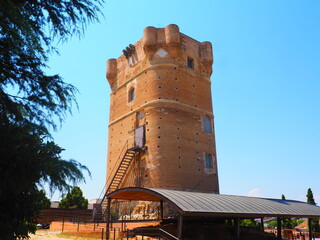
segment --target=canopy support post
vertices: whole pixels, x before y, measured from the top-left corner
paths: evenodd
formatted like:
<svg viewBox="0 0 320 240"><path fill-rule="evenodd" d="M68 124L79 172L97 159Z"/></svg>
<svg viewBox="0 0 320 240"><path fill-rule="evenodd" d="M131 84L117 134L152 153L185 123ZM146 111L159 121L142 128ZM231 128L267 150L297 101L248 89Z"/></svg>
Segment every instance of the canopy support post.
<svg viewBox="0 0 320 240"><path fill-rule="evenodd" d="M108 198L107 205L106 220L106 240L108 240L110 236L109 236L110 220L110 212L111 202L111 198Z"/></svg>
<svg viewBox="0 0 320 240"><path fill-rule="evenodd" d="M236 239L238 239L240 238L240 218L236 218L234 219L235 223L236 237Z"/></svg>
<svg viewBox="0 0 320 240"><path fill-rule="evenodd" d="M281 218L279 217L277 217L277 239L280 240L282 239L282 231L281 222Z"/></svg>
<svg viewBox="0 0 320 240"><path fill-rule="evenodd" d="M179 214L178 219L178 239L181 240L182 238L182 234L183 222L183 218L182 214Z"/></svg>
<svg viewBox="0 0 320 240"><path fill-rule="evenodd" d="M312 240L312 234L313 236L312 227L312 219L310 218L308 218L308 222L309 236L309 240Z"/></svg>

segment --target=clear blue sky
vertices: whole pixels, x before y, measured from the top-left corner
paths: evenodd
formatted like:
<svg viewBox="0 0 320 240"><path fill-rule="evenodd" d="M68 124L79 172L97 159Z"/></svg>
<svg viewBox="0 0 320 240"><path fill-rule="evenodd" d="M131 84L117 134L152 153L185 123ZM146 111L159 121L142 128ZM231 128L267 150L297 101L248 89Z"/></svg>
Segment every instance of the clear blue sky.
<svg viewBox="0 0 320 240"><path fill-rule="evenodd" d="M49 72L61 74L66 82L74 84L80 92L77 98L80 110L74 109L73 115L67 118L60 131L54 134L56 142L67 150L63 154L65 159L73 158L88 166L92 173L92 179L87 178L87 183L80 185L86 198L92 199L98 197L104 185L106 174L106 161L110 89L105 76L107 58L119 58L124 47L139 40L146 26L164 27L173 23L179 26L181 32L199 41L210 41L213 45L215 62L213 74L211 78L215 123L220 188L221 194L245 195L278 198L283 194L289 199L305 200L307 188L311 188L318 203L320 203L320 68L320 1L270 0L230 0L192 1L188 0L152 1L133 1L115 0L105 2L103 9L105 17L98 23L89 25L82 39L73 38L65 44L59 44L60 54L52 56L49 63L51 68Z"/></svg>

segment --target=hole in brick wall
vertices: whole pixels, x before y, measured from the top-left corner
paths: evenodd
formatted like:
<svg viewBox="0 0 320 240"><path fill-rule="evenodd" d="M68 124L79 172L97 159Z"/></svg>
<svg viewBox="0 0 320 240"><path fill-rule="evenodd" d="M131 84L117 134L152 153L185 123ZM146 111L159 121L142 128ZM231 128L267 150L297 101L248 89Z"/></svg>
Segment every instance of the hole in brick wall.
<svg viewBox="0 0 320 240"><path fill-rule="evenodd" d="M157 128L160 129L160 127Z"/></svg>
<svg viewBox="0 0 320 240"><path fill-rule="evenodd" d="M161 120L162 120L162 117L158 118Z"/></svg>
<svg viewBox="0 0 320 240"><path fill-rule="evenodd" d="M147 173L145 176L146 177L148 177Z"/></svg>
<svg viewBox="0 0 320 240"><path fill-rule="evenodd" d="M177 101L178 101L178 99L174 99Z"/></svg>
<svg viewBox="0 0 320 240"><path fill-rule="evenodd" d="M196 107L197 107L197 105L193 105Z"/></svg>
<svg viewBox="0 0 320 240"><path fill-rule="evenodd" d="M149 131L149 129L146 130Z"/></svg>
<svg viewBox="0 0 320 240"><path fill-rule="evenodd" d="M179 61L180 61L179 57L178 60Z"/></svg>
<svg viewBox="0 0 320 240"><path fill-rule="evenodd" d="M180 128L177 128L177 130L180 130Z"/></svg>
<svg viewBox="0 0 320 240"><path fill-rule="evenodd" d="M197 135L199 135L197 131L196 134Z"/></svg>
<svg viewBox="0 0 320 240"><path fill-rule="evenodd" d="M175 80L178 80L178 78L175 78Z"/></svg>
<svg viewBox="0 0 320 240"><path fill-rule="evenodd" d="M180 164L179 166L179 170L181 168Z"/></svg>
<svg viewBox="0 0 320 240"><path fill-rule="evenodd" d="M162 77L158 76L158 80L159 79Z"/></svg>
<svg viewBox="0 0 320 240"><path fill-rule="evenodd" d="M160 148L159 144L157 147Z"/></svg>
<svg viewBox="0 0 320 240"><path fill-rule="evenodd" d="M196 141L196 145L198 142L199 141Z"/></svg>
<svg viewBox="0 0 320 240"><path fill-rule="evenodd" d="M160 136L157 137L160 139Z"/></svg>
<svg viewBox="0 0 320 240"><path fill-rule="evenodd" d="M178 68L174 67L175 70Z"/></svg>
<svg viewBox="0 0 320 240"><path fill-rule="evenodd" d="M158 87L161 88L161 86Z"/></svg>
<svg viewBox="0 0 320 240"><path fill-rule="evenodd" d="M147 103L147 101L144 102Z"/></svg>
<svg viewBox="0 0 320 240"><path fill-rule="evenodd" d="M200 169L197 170L200 171Z"/></svg>
<svg viewBox="0 0 320 240"><path fill-rule="evenodd" d="M195 85L192 86L195 87Z"/></svg>
<svg viewBox="0 0 320 240"><path fill-rule="evenodd" d="M178 158L181 159L180 155Z"/></svg>
<svg viewBox="0 0 320 240"><path fill-rule="evenodd" d="M197 151L196 153L198 154L200 152Z"/></svg>
<svg viewBox="0 0 320 240"><path fill-rule="evenodd" d="M182 147L178 146L178 150L179 149Z"/></svg>
<svg viewBox="0 0 320 240"><path fill-rule="evenodd" d="M161 99L161 97L158 98Z"/></svg>
<svg viewBox="0 0 320 240"><path fill-rule="evenodd" d="M145 75L147 72L148 71L145 71Z"/></svg>
<svg viewBox="0 0 320 240"><path fill-rule="evenodd" d="M178 140L181 138L177 137Z"/></svg>
<svg viewBox="0 0 320 240"><path fill-rule="evenodd" d="M177 86L175 89L176 90L178 90Z"/></svg>

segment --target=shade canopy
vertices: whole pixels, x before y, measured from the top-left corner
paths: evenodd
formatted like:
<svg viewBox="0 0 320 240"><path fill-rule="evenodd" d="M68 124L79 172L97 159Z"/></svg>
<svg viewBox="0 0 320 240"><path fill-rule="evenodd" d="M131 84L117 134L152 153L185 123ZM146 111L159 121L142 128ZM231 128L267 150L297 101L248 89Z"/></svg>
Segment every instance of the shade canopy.
<svg viewBox="0 0 320 240"><path fill-rule="evenodd" d="M286 200L263 198L241 196L217 194L213 193L207 193L162 189L152 188L131 187L120 189L109 194L107 198L116 199L152 201L166 201L182 215L187 216L202 216L237 217L246 217L251 218L272 216L273 217L320 217L320 207L304 202L292 200Z"/></svg>

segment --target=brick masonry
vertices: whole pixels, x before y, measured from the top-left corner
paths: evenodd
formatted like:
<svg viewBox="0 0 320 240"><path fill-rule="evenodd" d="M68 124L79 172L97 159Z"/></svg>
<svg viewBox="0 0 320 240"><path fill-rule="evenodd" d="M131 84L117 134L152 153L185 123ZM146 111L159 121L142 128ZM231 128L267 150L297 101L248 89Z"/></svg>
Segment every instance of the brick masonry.
<svg viewBox="0 0 320 240"><path fill-rule="evenodd" d="M137 186L219 193L215 140L210 77L212 73L213 56L211 42L199 42L181 33L177 25L172 24L164 28L148 27L144 29L144 36L136 43L128 47L124 54L117 59L109 59L107 63L107 78L112 91L110 97L110 119L109 126L107 168L107 182L118 159L122 157L121 152L127 141L130 146L133 142L135 128L144 125L147 149L137 154L121 186ZM209 119L209 130L205 131L204 124L205 119Z"/></svg>

